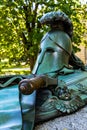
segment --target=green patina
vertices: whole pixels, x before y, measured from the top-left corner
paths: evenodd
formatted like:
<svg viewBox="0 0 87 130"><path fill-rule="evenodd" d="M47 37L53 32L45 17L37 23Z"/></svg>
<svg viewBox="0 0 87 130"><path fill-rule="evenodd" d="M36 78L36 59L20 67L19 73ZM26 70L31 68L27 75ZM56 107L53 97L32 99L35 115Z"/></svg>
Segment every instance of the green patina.
<svg viewBox="0 0 87 130"><path fill-rule="evenodd" d="M74 112L86 105L87 101L87 72L83 63L79 58L74 55L71 40L73 30L72 25L72 23L66 14L60 11L56 11L58 12L51 12L44 15L40 20L41 24L46 24L51 27L51 30L42 38L40 46L40 50L33 70L32 75L26 76L18 76L4 77L0 78L1 79L0 90L1 94L0 101L1 101L0 112L3 117L3 121L0 117L0 121L2 124L0 127L1 128L11 129L12 128L16 130L33 130L34 123L37 123L63 115L66 115ZM12 111L16 113L16 109L19 116L18 118L18 116L13 114ZM5 105L4 107L4 101L9 104ZM18 82L20 81L19 86L19 90L18 87ZM16 121L13 119L17 118L18 120ZM5 97L7 96L8 102L7 101ZM33 91L36 90L38 91Z"/></svg>

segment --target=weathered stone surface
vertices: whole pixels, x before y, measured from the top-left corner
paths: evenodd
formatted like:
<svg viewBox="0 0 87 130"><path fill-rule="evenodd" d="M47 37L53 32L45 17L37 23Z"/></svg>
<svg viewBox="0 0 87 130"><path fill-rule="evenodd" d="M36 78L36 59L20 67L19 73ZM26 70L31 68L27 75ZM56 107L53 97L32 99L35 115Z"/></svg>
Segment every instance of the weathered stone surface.
<svg viewBox="0 0 87 130"><path fill-rule="evenodd" d="M87 130L87 106L83 108L77 112L74 113L67 116L59 117L57 118L44 123L36 126L35 129L36 130Z"/></svg>

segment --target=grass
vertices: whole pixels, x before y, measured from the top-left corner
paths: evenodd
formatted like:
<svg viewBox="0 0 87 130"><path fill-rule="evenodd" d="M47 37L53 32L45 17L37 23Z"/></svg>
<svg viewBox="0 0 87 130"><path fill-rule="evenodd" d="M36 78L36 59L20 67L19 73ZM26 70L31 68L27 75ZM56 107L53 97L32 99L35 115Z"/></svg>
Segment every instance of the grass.
<svg viewBox="0 0 87 130"><path fill-rule="evenodd" d="M29 68L9 68L7 69L3 69L0 71L0 75L8 75L21 74L29 74L30 72Z"/></svg>
<svg viewBox="0 0 87 130"><path fill-rule="evenodd" d="M0 75L11 75L20 74L24 74L25 75L30 74L30 70L29 65L23 65L25 64L19 65L14 64L8 65L10 64L1 63L0 66Z"/></svg>

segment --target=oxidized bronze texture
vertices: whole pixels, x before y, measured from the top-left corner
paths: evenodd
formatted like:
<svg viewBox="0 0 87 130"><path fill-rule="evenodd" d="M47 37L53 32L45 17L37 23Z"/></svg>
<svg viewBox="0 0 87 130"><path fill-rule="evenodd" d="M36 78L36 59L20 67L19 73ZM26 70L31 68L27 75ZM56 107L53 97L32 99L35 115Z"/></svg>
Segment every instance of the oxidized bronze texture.
<svg viewBox="0 0 87 130"><path fill-rule="evenodd" d="M69 63L68 65L69 60L72 50L72 45L70 37L64 32L62 31L57 30L53 31L49 31L43 39L41 40L40 51L37 58L34 68L32 72L34 74L45 74L49 75L49 73L54 73L52 72L58 71L64 67L64 66L68 67Z"/></svg>
<svg viewBox="0 0 87 130"><path fill-rule="evenodd" d="M58 12L50 12L46 14L39 20L42 25L47 24L45 25L50 26L50 31L47 33L45 35L42 39L40 43L40 48L35 65L33 69L32 74L36 76L35 77L28 79L26 79L20 82L19 87L22 93L25 94L30 94L35 90L37 90L36 104L36 122L47 120L51 118L59 116L64 114L68 114L72 113L76 111L85 105L86 105L87 101L87 73L85 67L83 63L73 52L73 50L71 40L73 32L73 26L71 21L66 14L60 11L56 11Z"/></svg>

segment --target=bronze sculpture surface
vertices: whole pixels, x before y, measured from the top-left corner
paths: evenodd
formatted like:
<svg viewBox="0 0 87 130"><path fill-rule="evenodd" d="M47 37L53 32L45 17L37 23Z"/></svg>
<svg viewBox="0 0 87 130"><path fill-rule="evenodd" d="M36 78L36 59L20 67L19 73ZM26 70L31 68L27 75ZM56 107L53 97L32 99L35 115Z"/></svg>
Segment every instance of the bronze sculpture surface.
<svg viewBox="0 0 87 130"><path fill-rule="evenodd" d="M21 110L22 114L23 130L32 130L33 128L34 122L38 123L49 119L63 115L72 113L76 111L85 105L86 105L87 101L87 85L86 87L87 81L87 71L86 73L85 67L83 63L79 58L74 55L71 41L73 32L73 26L71 21L66 14L61 11L56 11L58 12L50 12L46 14L40 19L40 23L43 24L50 26L51 30L47 33L45 35L41 40L40 49L34 68L31 75L27 77L21 77L25 79L20 81L19 85L20 95L20 100Z"/></svg>
<svg viewBox="0 0 87 130"><path fill-rule="evenodd" d="M78 57L74 55L72 47L71 38L72 38L73 28L72 24L70 20L64 12L59 11L57 12L51 12L44 15L40 20L41 24L46 24L51 27L51 30L42 38L40 46L40 50L37 58L36 63L32 72L35 76L33 79L30 79L26 81L25 80L21 81L19 87L20 87L20 91L24 93L25 94L29 94L30 89L34 90L36 89L37 91L36 116L36 122L37 122L49 119L53 117L59 116L64 114L68 114L77 111L77 110L85 105L87 101L85 100L87 97L85 91L86 91L87 73L85 70L84 64L83 63ZM41 97L46 99L45 100L41 99ZM36 86L35 84L36 81Z"/></svg>

